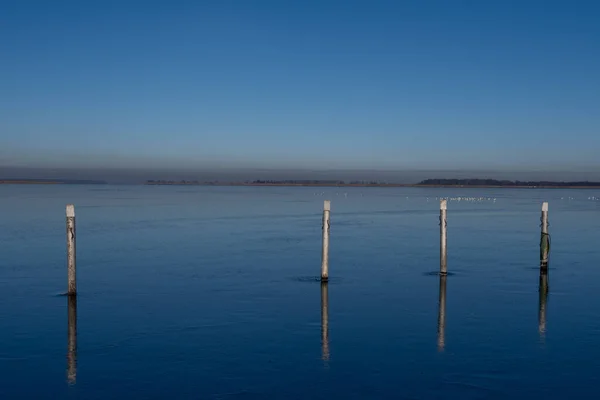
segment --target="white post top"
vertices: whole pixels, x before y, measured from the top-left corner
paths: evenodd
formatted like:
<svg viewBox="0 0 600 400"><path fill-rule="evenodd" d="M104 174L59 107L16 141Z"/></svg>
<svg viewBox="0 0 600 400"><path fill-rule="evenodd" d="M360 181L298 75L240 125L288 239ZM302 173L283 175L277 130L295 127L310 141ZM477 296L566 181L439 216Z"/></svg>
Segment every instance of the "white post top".
<svg viewBox="0 0 600 400"><path fill-rule="evenodd" d="M542 211L547 212L548 212L548 202L543 202L542 207Z"/></svg>
<svg viewBox="0 0 600 400"><path fill-rule="evenodd" d="M447 201L446 199L442 199L440 202L440 210L447 210Z"/></svg>
<svg viewBox="0 0 600 400"><path fill-rule="evenodd" d="M75 209L73 204L68 204L66 207L66 216L69 217L75 217Z"/></svg>
<svg viewBox="0 0 600 400"><path fill-rule="evenodd" d="M330 200L325 200L324 203L324 211L330 211L331 208L330 203L331 203Z"/></svg>

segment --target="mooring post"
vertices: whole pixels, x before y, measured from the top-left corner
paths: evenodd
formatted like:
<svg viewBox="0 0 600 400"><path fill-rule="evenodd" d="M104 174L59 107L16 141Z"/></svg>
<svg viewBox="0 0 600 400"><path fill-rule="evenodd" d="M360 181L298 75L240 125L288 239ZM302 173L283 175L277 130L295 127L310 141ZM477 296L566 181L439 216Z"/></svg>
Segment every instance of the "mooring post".
<svg viewBox="0 0 600 400"><path fill-rule="evenodd" d="M440 275L447 275L447 200L443 198L440 202Z"/></svg>
<svg viewBox="0 0 600 400"><path fill-rule="evenodd" d="M328 281L328 263L329 243L330 221L330 200L324 201L322 236L322 256L321 277L321 281Z"/></svg>
<svg viewBox="0 0 600 400"><path fill-rule="evenodd" d="M67 380L69 384L76 384L77 364L77 297L73 295L68 296L68 334L67 357Z"/></svg>
<svg viewBox="0 0 600 400"><path fill-rule="evenodd" d="M321 335L322 353L322 357L323 361L329 361L330 356L329 347L329 336L328 321L329 323L328 314L328 282L324 281L325 282L321 282Z"/></svg>
<svg viewBox="0 0 600 400"><path fill-rule="evenodd" d="M67 295L75 295L77 290L76 289L76 239L75 216L75 212L74 205L70 204L66 206L66 223L67 245L67 257L68 279L68 288Z"/></svg>
<svg viewBox="0 0 600 400"><path fill-rule="evenodd" d="M444 351L445 345L445 336L446 314L446 285L447 275L440 275L439 288L438 318L438 337L437 335L438 343L438 351Z"/></svg>
<svg viewBox="0 0 600 400"><path fill-rule="evenodd" d="M540 253L540 267L542 271L546 271L548 267L548 259L550 248L550 239L548 229L548 208L549 210L548 202L543 202L542 206L541 221L541 230Z"/></svg>

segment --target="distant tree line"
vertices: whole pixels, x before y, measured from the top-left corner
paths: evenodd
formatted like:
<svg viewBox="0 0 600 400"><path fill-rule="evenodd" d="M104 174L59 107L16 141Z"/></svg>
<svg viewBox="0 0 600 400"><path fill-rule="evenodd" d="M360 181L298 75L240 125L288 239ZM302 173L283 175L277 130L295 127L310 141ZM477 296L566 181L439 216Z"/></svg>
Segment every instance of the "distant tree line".
<svg viewBox="0 0 600 400"><path fill-rule="evenodd" d="M600 187L600 182L580 181L568 182L546 181L514 181L506 180L484 179L427 179L420 182L419 185L444 186L502 186L525 187L537 187L541 186L554 187Z"/></svg>
<svg viewBox="0 0 600 400"><path fill-rule="evenodd" d="M289 185L381 185L386 183L376 181L372 181L356 180L347 182L343 180L255 180L246 182L248 184L256 184Z"/></svg>
<svg viewBox="0 0 600 400"><path fill-rule="evenodd" d="M177 181L173 180L147 180L146 183L148 185L200 185L200 182L196 180L192 181L184 180Z"/></svg>
<svg viewBox="0 0 600 400"><path fill-rule="evenodd" d="M373 181L358 181L354 180L356 181L350 181L350 184L353 185L381 185L386 184L385 182Z"/></svg>
<svg viewBox="0 0 600 400"><path fill-rule="evenodd" d="M336 180L255 180L249 183L254 184L266 184L279 185L277 184L284 185L282 184L289 185L344 185L345 183L344 181Z"/></svg>
<svg viewBox="0 0 600 400"><path fill-rule="evenodd" d="M390 183L372 180L354 180L349 182L342 180L294 179L280 180L269 180L255 179L257 180L252 180L232 182L210 181L201 182L196 180L149 180L145 181L145 185L243 185L281 185L316 186L349 186L353 185L362 186L367 186L371 185L375 186L382 185L390 185Z"/></svg>

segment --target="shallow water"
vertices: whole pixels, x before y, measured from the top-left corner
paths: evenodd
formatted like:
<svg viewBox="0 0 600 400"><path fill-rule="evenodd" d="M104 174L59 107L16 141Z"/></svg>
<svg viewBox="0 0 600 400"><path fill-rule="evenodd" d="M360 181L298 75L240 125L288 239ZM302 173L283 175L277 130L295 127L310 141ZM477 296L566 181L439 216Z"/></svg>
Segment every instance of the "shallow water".
<svg viewBox="0 0 600 400"><path fill-rule="evenodd" d="M528 399L540 395L547 399L595 397L600 367L600 237L600 190L349 188L76 186L1 185L0 190L0 344L0 387L3 399L24 398L105 398L324 399L404 398L409 399ZM65 203L76 204L77 226L78 300L70 303L62 294L66 289ZM332 199L329 285L323 287L319 280L322 200ZM550 201L551 262L547 280L539 275L539 220L542 201ZM439 199L448 196L448 269L452 274L444 281L432 273L439 269ZM461 197L483 197L477 201L457 200Z"/></svg>

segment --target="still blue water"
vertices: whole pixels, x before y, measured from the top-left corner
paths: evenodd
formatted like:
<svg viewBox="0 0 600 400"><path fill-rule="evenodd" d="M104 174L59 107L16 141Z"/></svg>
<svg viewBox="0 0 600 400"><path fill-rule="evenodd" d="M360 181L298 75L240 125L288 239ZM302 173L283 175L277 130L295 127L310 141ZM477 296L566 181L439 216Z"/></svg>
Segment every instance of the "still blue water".
<svg viewBox="0 0 600 400"><path fill-rule="evenodd" d="M552 399L596 397L600 367L600 190L587 190L190 187L4 185L0 187L0 398L5 399L115 398L300 399L530 399L536 396ZM78 284L76 330L68 334L68 298L62 295L66 289L65 204L76 204ZM549 201L552 242L548 289L539 294L539 220L542 201ZM331 226L330 283L325 287L315 280L320 270L322 200L332 200ZM450 196L448 215L448 276L444 286L435 272L439 269L439 199ZM484 197L477 201L457 200L461 197Z"/></svg>

